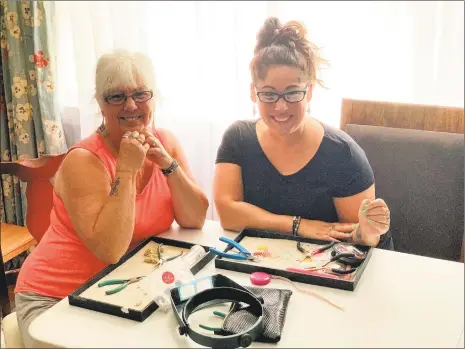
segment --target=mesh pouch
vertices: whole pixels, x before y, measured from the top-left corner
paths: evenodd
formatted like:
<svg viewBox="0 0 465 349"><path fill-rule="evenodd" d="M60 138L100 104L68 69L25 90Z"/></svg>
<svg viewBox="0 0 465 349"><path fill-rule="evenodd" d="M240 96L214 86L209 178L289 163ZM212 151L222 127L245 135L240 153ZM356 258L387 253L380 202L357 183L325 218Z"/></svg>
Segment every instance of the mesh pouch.
<svg viewBox="0 0 465 349"><path fill-rule="evenodd" d="M262 297L264 301L263 307L264 311L263 324L264 322L264 332L255 340L259 342L270 343L276 343L280 341L281 337L281 333L284 325L287 308L292 291L283 289L264 288L256 287L244 287L258 297ZM245 309L233 310L225 317L222 328L224 332L234 334L246 331L257 321L257 318Z"/></svg>

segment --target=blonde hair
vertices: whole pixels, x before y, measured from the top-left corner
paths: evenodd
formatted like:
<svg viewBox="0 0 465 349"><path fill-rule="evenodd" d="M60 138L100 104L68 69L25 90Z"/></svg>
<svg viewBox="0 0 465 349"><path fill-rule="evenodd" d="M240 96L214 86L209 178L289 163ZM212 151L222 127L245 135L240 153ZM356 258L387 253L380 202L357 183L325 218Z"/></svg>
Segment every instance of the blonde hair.
<svg viewBox="0 0 465 349"><path fill-rule="evenodd" d="M143 87L155 93L156 88L154 68L150 58L144 54L137 52L132 52L124 50L115 50L115 51L104 54L99 58L96 68L95 85L95 97L99 103L103 101L103 98L111 92L123 87L128 88L138 88Z"/></svg>

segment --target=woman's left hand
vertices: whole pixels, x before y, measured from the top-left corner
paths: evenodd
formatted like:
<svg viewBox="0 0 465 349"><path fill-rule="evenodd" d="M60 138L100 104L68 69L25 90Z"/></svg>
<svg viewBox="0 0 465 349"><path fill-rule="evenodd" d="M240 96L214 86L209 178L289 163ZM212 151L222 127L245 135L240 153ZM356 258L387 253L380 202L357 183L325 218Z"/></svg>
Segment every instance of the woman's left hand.
<svg viewBox="0 0 465 349"><path fill-rule="evenodd" d="M155 163L162 169L167 169L172 165L173 159L170 154L169 154L161 143L159 139L146 129L145 129L140 132L146 136L145 143L149 144L150 146L149 150L147 151L146 156L149 160Z"/></svg>
<svg viewBox="0 0 465 349"><path fill-rule="evenodd" d="M390 211L383 199L378 199L372 200L366 199L361 202L358 215L359 219L359 224L357 233L362 234L355 240L371 241L378 238L389 230L390 224Z"/></svg>

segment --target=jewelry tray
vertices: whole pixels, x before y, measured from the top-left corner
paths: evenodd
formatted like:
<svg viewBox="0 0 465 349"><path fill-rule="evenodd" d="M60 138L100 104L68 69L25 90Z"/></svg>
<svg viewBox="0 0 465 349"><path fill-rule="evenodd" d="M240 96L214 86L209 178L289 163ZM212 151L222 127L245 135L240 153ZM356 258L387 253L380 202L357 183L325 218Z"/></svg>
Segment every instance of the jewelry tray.
<svg viewBox="0 0 465 349"><path fill-rule="evenodd" d="M290 257L281 268L283 262L270 259L266 259L260 262L244 261L225 258L218 256L214 259L215 267L228 270L245 273L251 273L259 271L265 272L271 275L284 277L290 280L304 283L351 291L355 290L372 255L372 247L355 244L350 244L358 249L366 252L366 257L353 274L345 277L331 278L324 275L310 275L286 270L287 267L292 267L299 268L297 260L302 258L302 253L297 250L297 241L311 246L310 251L323 245L327 245L329 241L319 240L290 235L252 229L244 229L234 240L239 243L251 253L257 252L257 246L269 245L274 246L274 250ZM330 258L331 248L317 257L315 264L322 264ZM226 250L230 253L237 253L236 249ZM269 251L273 255L273 249ZM295 254L295 258L291 255Z"/></svg>
<svg viewBox="0 0 465 349"><path fill-rule="evenodd" d="M158 309L158 305L146 295L138 288L136 283L127 286L124 290L112 295L105 295L105 290L118 287L120 285L112 285L98 288L97 284L101 281L111 279L124 279L141 276L148 276L154 269L154 265L143 261L144 250L152 245L162 243L164 248L170 250L172 255L172 251L181 249L185 250L184 255L195 244L153 236L147 239L125 254L118 263L110 265L90 279L83 285L68 296L68 300L70 305L79 307L136 321L142 322L154 312ZM204 249L207 254L194 265L191 269L192 274L196 274L202 269L214 258L213 254L209 253L209 247L200 245ZM141 299L140 304L136 299ZM126 295L126 299L121 299Z"/></svg>

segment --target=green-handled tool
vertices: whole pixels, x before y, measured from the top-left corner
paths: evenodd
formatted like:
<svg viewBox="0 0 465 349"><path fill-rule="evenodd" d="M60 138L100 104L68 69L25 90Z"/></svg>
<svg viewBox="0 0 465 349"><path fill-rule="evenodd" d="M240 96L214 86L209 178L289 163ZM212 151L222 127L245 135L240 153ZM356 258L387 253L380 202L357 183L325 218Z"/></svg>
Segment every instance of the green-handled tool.
<svg viewBox="0 0 465 349"><path fill-rule="evenodd" d="M137 282L143 278L144 277L134 277L136 278L126 279L114 279L103 281L98 284L98 287L102 287L110 285L116 285L121 284L121 285L113 289L105 291L106 296L107 295L111 295L119 292L125 288L130 284Z"/></svg>

